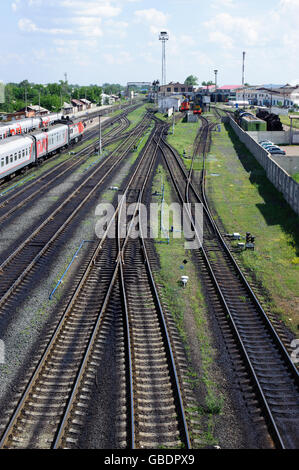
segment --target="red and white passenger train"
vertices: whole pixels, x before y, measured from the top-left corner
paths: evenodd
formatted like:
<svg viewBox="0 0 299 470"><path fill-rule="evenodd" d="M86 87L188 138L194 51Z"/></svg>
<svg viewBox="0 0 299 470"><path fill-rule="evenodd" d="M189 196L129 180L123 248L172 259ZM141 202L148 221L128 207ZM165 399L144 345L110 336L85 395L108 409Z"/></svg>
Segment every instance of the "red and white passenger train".
<svg viewBox="0 0 299 470"><path fill-rule="evenodd" d="M50 128L36 131L26 135L16 135L5 138L0 142L0 182L5 178L14 173L20 172L26 167L40 163L46 158L76 142L82 139L84 128L83 122L75 123L71 121L67 121L54 125Z"/></svg>
<svg viewBox="0 0 299 470"><path fill-rule="evenodd" d="M10 122L6 124L0 126L0 141L11 136L22 134L25 134L34 130L42 128L46 128L58 121L62 119L62 114L50 114L39 117L30 118L26 118L19 120Z"/></svg>

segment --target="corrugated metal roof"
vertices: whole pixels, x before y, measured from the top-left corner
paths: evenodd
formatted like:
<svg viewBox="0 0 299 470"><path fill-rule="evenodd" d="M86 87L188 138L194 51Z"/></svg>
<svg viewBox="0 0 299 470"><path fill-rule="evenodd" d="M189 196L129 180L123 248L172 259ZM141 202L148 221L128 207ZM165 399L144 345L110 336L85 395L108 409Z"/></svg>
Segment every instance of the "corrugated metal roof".
<svg viewBox="0 0 299 470"><path fill-rule="evenodd" d="M217 87L217 89L224 90L229 89L227 90L242 88L244 87L241 85L223 85L225 86Z"/></svg>
<svg viewBox="0 0 299 470"><path fill-rule="evenodd" d="M72 99L71 102L76 104L78 106L82 106L83 105L81 101L76 99Z"/></svg>

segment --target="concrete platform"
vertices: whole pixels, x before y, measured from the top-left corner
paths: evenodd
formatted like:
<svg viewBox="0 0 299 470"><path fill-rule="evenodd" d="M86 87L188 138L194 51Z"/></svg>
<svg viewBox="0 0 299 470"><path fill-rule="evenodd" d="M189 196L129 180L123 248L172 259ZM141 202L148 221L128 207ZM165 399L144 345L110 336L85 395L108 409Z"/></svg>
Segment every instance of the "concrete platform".
<svg viewBox="0 0 299 470"><path fill-rule="evenodd" d="M271 156L273 160L277 163L290 175L292 175L299 172L299 145L292 145L286 146L280 145L280 148L286 152L286 155L278 155L272 154Z"/></svg>
<svg viewBox="0 0 299 470"><path fill-rule="evenodd" d="M295 145L283 146L281 144L280 148L286 152L286 156L291 156L298 157L299 159L299 145Z"/></svg>

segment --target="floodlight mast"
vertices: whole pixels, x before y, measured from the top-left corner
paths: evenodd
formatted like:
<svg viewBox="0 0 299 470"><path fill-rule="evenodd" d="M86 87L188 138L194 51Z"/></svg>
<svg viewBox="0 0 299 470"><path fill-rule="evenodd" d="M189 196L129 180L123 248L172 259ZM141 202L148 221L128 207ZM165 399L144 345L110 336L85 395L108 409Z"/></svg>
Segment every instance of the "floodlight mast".
<svg viewBox="0 0 299 470"><path fill-rule="evenodd" d="M165 48L166 43L169 39L169 36L167 32L165 31L161 31L159 35L159 39L162 43L162 84L161 82L162 87L166 85L166 46Z"/></svg>

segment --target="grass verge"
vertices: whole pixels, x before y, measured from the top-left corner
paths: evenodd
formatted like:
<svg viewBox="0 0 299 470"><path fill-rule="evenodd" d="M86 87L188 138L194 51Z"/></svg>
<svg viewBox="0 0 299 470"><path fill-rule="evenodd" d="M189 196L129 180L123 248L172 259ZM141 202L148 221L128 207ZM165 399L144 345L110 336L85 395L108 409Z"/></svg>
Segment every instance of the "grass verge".
<svg viewBox="0 0 299 470"><path fill-rule="evenodd" d="M208 197L228 233L238 232L244 235L248 231L256 236L256 244L255 251L244 251L239 256L239 260L242 266L259 285L264 294L263 302L265 302L267 310L275 314L289 326L293 331L298 333L299 313L299 229L298 218L283 198L268 179L264 170L236 136L229 125L223 126L221 133L214 133L211 149L207 159L207 191Z"/></svg>
<svg viewBox="0 0 299 470"><path fill-rule="evenodd" d="M174 232L169 234L169 244L165 243L166 239L162 237L160 230L160 237L156 241L156 250L158 254L160 263L160 270L154 274L157 282L162 287L162 295L165 303L171 311L181 338L184 345L188 362L188 382L195 391L200 389L202 398L197 408L186 410L191 415L197 414L197 429L201 438L197 442L198 447L204 447L217 443L214 434L217 418L222 412L224 397L214 377L214 371L216 352L213 347L208 322L208 310L197 273L196 268L193 263L191 251L184 248L184 238L175 238L174 235L180 235ZM153 197L155 202L161 203L161 181L164 181L164 195L165 201L169 206L172 202L171 187L163 167L159 166L153 182L152 192L160 194ZM195 371L191 363L192 352L190 348L189 334L192 329L192 323L196 325L196 336L199 347L200 365L200 373ZM189 281L183 290L180 280L182 275L189 275ZM167 225L164 214L164 220L159 219L159 230L162 223L165 228ZM173 217L170 217L169 225L173 224Z"/></svg>

